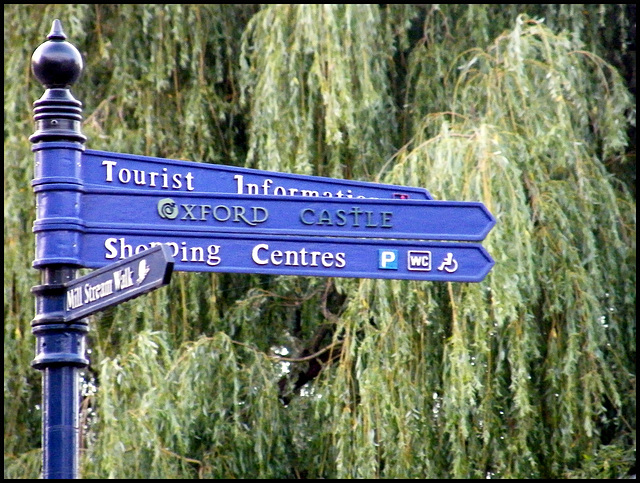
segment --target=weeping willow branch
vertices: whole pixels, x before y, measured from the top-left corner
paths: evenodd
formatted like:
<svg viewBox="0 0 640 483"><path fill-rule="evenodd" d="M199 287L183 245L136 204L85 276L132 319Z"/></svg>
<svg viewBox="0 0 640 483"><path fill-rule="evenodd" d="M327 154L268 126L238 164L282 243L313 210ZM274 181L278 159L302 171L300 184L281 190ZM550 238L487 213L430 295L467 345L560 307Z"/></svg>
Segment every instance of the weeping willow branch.
<svg viewBox="0 0 640 483"><path fill-rule="evenodd" d="M198 465L200 467L204 466L203 462L199 460L183 456L173 452L166 448L160 448L160 449L163 453L168 455L179 459L185 462Z"/></svg>
<svg viewBox="0 0 640 483"><path fill-rule="evenodd" d="M291 362L305 362L317 358L324 353L328 351L333 349L333 348L341 346L342 343L339 341L335 341L330 344L324 348L313 354L306 356L302 357L292 358L281 356L270 356L278 361ZM329 359L334 359L334 357L330 355Z"/></svg>

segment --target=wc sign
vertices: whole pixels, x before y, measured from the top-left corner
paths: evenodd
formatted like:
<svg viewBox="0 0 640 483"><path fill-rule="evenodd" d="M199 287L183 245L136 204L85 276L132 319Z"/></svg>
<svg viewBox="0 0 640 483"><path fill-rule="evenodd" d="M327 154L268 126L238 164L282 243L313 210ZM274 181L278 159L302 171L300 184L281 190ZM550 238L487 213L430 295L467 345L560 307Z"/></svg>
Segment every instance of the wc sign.
<svg viewBox="0 0 640 483"><path fill-rule="evenodd" d="M431 271L432 263L432 255L431 251L408 250L407 253L407 270L414 271ZM379 249L378 254L378 268L385 270L399 270L399 251L392 249ZM440 270L446 269L445 264L447 267L456 260L448 260L446 258ZM449 252L448 257L452 256ZM451 273L452 270L446 270Z"/></svg>
<svg viewBox="0 0 640 483"><path fill-rule="evenodd" d="M408 270L419 271L431 271L431 264L432 256L431 251L408 251Z"/></svg>

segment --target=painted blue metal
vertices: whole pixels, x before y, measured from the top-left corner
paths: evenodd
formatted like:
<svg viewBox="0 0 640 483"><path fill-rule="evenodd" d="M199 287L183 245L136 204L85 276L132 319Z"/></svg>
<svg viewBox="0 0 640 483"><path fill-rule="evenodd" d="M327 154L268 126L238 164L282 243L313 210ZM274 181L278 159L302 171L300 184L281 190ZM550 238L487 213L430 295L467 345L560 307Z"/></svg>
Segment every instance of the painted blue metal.
<svg viewBox="0 0 640 483"><path fill-rule="evenodd" d="M161 193L189 192L224 193L234 194L317 197L324 198L333 197L338 198L433 199L426 189L422 188L304 175L284 173L237 167L151 157L92 150L86 150L82 156L82 176L85 184L101 188L122 188Z"/></svg>
<svg viewBox="0 0 640 483"><path fill-rule="evenodd" d="M80 400L79 379L78 375L79 367L69 365L65 362L57 365L48 365L42 369L43 373L43 386L42 391L46 398L43 407L42 419L44 431L42 439L43 449L43 479L78 479L79 441L79 406ZM74 334L67 328L61 328L59 332L60 336L58 340L68 339L67 334Z"/></svg>
<svg viewBox="0 0 640 483"><path fill-rule="evenodd" d="M480 244L448 242L422 242L394 240L360 239L218 233L180 233L164 231L149 233L133 229L123 229L118 234L92 228L85 236L81 257L84 265L96 268L147 250L159 243L167 244L175 261L174 270L199 272L254 273L281 275L394 279L467 282L478 282L483 280L495 262Z"/></svg>
<svg viewBox="0 0 640 483"><path fill-rule="evenodd" d="M77 255L84 229L84 222L81 218L81 200L84 190L80 174L80 157L84 148L82 144L74 142L40 142L32 146L32 150L35 154L35 176L31 183L36 194L36 218L33 224L36 242L36 256L33 264L34 268L63 264L78 265Z"/></svg>
<svg viewBox="0 0 640 483"><path fill-rule="evenodd" d="M36 338L36 356L31 365L43 372L42 409L42 422L43 478L72 479L78 476L79 444L79 404L78 371L88 365L85 350L85 337L89 327L86 319L64 324L64 284L73 279L79 265L78 254L84 227L80 215L82 188L80 160L86 138L80 131L82 104L72 97L69 88L82 73L82 57L75 47L67 42L59 21L55 19L47 41L36 49L32 57L32 69L35 76L47 89L42 97L34 103L34 118L37 131L30 137L35 155L35 177L32 183L36 196L37 213L34 225L37 257L33 266L41 271L42 284L32 289L36 302L36 315L32 322L32 332Z"/></svg>
<svg viewBox="0 0 640 483"><path fill-rule="evenodd" d="M84 276L64 284L65 291L64 318L65 322L71 322L139 296L169 283L174 263L170 248L165 245L157 245L119 261L115 262Z"/></svg>
<svg viewBox="0 0 640 483"><path fill-rule="evenodd" d="M469 241L483 240L495 224L495 219L481 202L472 202L420 200L311 198L300 197L193 193L176 192L171 194L128 190L87 189L82 201L82 218L87 229L94 228L108 229L115 233L124 228L135 228L151 232L165 230L180 233L188 232L205 233L248 233L351 237L394 238Z"/></svg>

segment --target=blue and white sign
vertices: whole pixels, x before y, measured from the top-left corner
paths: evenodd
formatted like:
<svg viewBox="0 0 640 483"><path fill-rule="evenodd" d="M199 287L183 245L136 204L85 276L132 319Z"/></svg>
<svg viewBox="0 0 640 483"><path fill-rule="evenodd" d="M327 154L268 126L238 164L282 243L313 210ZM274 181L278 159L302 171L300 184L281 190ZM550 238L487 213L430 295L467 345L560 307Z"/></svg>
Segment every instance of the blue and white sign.
<svg viewBox="0 0 640 483"><path fill-rule="evenodd" d="M197 272L252 273L284 275L421 280L468 282L480 282L494 266L494 260L480 244L448 242L414 242L410 241L264 235L219 233L167 232L148 233L133 229L123 229L118 233L93 228L85 235L81 257L84 266L96 268L146 251L161 243L168 247L174 259L174 270Z"/></svg>
<svg viewBox="0 0 640 483"><path fill-rule="evenodd" d="M243 195L262 195L331 198L433 199L426 189L377 183L266 171L254 169L117 153L103 151L87 150L82 153L82 179L85 184L97 187L119 189L134 189L147 192L163 193L169 196L179 192L184 193L202 192L211 193L225 193Z"/></svg>
<svg viewBox="0 0 640 483"><path fill-rule="evenodd" d="M64 317L65 322L74 321L141 295L169 283L174 263L171 250L167 245L156 244L147 250L110 262L102 268L84 276L73 280L65 284Z"/></svg>
<svg viewBox="0 0 640 483"><path fill-rule="evenodd" d="M470 241L482 241L494 225L496 221L482 203L452 201L376 199L347 199L306 197L192 193L175 192L170 195L146 191L85 188L86 193L82 195L81 217L86 228L107 229L116 234L126 227L150 232L167 231L178 233L247 233L351 237Z"/></svg>
<svg viewBox="0 0 640 483"><path fill-rule="evenodd" d="M398 250L394 249L378 249L379 259L379 264L377 268L387 270L398 270L398 262L399 254Z"/></svg>

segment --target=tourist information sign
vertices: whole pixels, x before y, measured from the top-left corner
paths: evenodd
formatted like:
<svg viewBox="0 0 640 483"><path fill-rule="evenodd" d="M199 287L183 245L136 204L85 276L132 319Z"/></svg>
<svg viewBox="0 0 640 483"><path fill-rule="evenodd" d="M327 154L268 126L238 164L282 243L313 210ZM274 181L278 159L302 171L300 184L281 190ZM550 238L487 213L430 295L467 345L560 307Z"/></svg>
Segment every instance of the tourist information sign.
<svg viewBox="0 0 640 483"><path fill-rule="evenodd" d="M169 283L174 264L174 260L169 247L160 243L146 250L110 264L100 269L65 284L65 300L64 321L69 322L77 320L139 296Z"/></svg>
<svg viewBox="0 0 640 483"><path fill-rule="evenodd" d="M85 184L106 188L126 188L159 193L194 192L313 197L328 198L364 198L433 199L426 189L422 188L285 173L238 167L152 157L92 150L87 150L82 153L82 179Z"/></svg>
<svg viewBox="0 0 640 483"><path fill-rule="evenodd" d="M124 228L132 228L152 232L163 230L179 233L198 232L252 233L320 236L478 241L483 240L495 224L495 219L482 203L453 201L374 199L349 199L283 196L189 193L172 193L170 197L163 193L133 190L116 190L96 189L88 187L82 198L82 221L87 228L111 229L115 233Z"/></svg>
<svg viewBox="0 0 640 483"><path fill-rule="evenodd" d="M234 234L224 233L210 234L162 232L151 234L132 229L122 230L116 235L92 229L85 234L84 249L80 257L84 266L97 268L137 253L143 253L160 243L169 248L175 261L174 271L250 273L309 276L394 279L469 282L478 282L484 279L495 263L482 245L470 243L410 241L315 237Z"/></svg>

